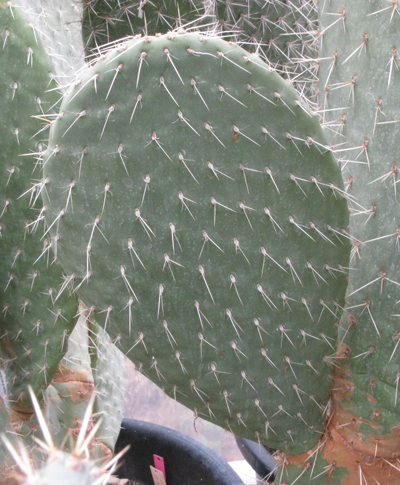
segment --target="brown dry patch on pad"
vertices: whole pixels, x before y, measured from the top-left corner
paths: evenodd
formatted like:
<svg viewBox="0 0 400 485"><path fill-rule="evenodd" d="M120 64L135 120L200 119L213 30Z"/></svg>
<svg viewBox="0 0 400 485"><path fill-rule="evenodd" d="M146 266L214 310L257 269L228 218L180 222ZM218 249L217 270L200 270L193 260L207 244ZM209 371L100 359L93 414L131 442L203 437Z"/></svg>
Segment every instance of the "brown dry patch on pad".
<svg viewBox="0 0 400 485"><path fill-rule="evenodd" d="M354 385L349 379L349 369L344 366L336 370L333 382L333 389L327 427L324 436L318 445L308 452L301 455L291 456L286 455L284 459L286 464L294 465L300 469L304 469L313 461L316 450L320 445L320 454L331 466L327 468L327 483L329 483L329 475L335 468L344 468L348 474L341 480L340 485L357 485L362 483L388 485L400 485L400 464L397 459L400 455L400 426L393 427L389 434L383 435L379 433L380 426L378 421L362 420L343 408L342 403L348 401L354 389ZM369 426L371 431L366 441L365 434L360 432L360 424ZM366 393L366 399L374 402L374 398ZM333 478L331 483L336 483Z"/></svg>
<svg viewBox="0 0 400 485"><path fill-rule="evenodd" d="M88 402L94 390L94 385L92 375L90 370L81 372L73 371L65 367L60 362L58 371L53 380L54 383L66 383L68 386L70 397L73 403L84 401Z"/></svg>

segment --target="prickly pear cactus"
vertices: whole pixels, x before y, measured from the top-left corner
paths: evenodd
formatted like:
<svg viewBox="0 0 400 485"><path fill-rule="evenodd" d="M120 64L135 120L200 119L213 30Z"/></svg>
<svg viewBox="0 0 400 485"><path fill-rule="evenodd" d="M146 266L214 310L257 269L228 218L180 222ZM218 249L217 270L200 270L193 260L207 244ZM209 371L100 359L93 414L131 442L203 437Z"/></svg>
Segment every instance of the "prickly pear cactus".
<svg viewBox="0 0 400 485"><path fill-rule="evenodd" d="M98 321L128 357L171 396L195 409L196 413L237 433L298 454L316 444L323 429L324 413L330 391L338 322L344 294L349 250L347 201L338 167L326 145L317 119L303 106L293 88L255 56L219 38L195 34L176 34L131 41L124 50L114 50L86 71L64 99L61 116L52 127L49 155L44 162L44 176L49 178L46 201L49 227L64 241L59 254L72 285ZM61 193L60 186L71 186L69 193Z"/></svg>
<svg viewBox="0 0 400 485"><path fill-rule="evenodd" d="M62 280L62 270L51 251L57 248L57 237L51 241L49 234L44 233L43 228L45 208L41 202L41 193L46 190L46 182L40 171L47 134L37 117L42 118L44 111L49 109L59 96L47 96L45 92L51 80L49 76L51 66L45 53L21 9L0 4L0 68L1 76L0 123L2 135L0 142L0 252L1 256L0 273L0 341L1 363L6 373L8 398L17 414L31 413L30 400L25 388L30 382L36 392L49 384L66 349L64 345L68 332L73 328L77 305L77 298L69 296L68 291L59 291Z"/></svg>
<svg viewBox="0 0 400 485"><path fill-rule="evenodd" d="M78 435L85 412L94 392L94 383L89 351L88 325L85 313L80 307L81 312L78 321L70 335L67 342L67 351L60 363L58 370L51 383L45 391L44 400L44 416L53 438L55 445L60 448L67 444L65 438L67 434L71 437Z"/></svg>
<svg viewBox="0 0 400 485"><path fill-rule="evenodd" d="M60 482L62 476L68 484L72 480L79 485L92 482L99 478L99 469L94 464L92 460L105 463L111 459L120 428L124 405L124 381L123 354L113 345L105 331L87 318L89 314L81 304L79 319L68 339L67 352L60 363L57 373L43 393L42 413L48 434L43 431L43 422L34 414L28 422L19 422L20 427L16 429L16 419L11 420L13 412L7 405L6 398L0 402L0 418L1 428L6 437L6 441L0 440L0 458L7 485L15 475L15 455L7 444L11 441L13 447L20 450L17 436L26 436L25 446L29 445L31 437L46 441L50 435L54 453L49 458L49 466L43 466L43 450L36 446L30 447L29 458L33 468L29 470L30 479L29 484L38 483ZM87 437L95 427L98 431L91 437L87 455L90 459L81 459L75 452L80 433ZM91 411L88 417L88 407Z"/></svg>
<svg viewBox="0 0 400 485"><path fill-rule="evenodd" d="M324 471L334 484L374 483L397 484L400 478L397 458L400 454L399 439L399 379L400 361L399 338L399 302L400 298L398 162L397 158L400 129L400 106L397 88L400 82L398 60L400 13L398 2L376 0L365 2L361 0L341 1L331 0L325 2L320 15L322 42L320 80L320 107L324 123L332 144L336 144L336 155L341 165L350 202L350 233L352 237L352 248L345 311L340 322L339 345L333 384L331 420L319 453L324 459L319 470L314 467L314 475ZM341 481L333 480L339 469L347 471ZM310 483L310 473L304 473L304 483Z"/></svg>
<svg viewBox="0 0 400 485"><path fill-rule="evenodd" d="M290 79L298 86L298 91L302 93L307 85L309 90L317 81L316 69L317 65L310 60L318 56L318 42L316 34L318 23L317 4L316 0L294 0L290 1L272 0L261 2L249 0L242 0L233 2L229 0L215 1L201 0L203 16L202 23L208 25L210 31L219 31L226 40L232 40L241 44L248 52L257 52L268 63L274 66L283 77Z"/></svg>
<svg viewBox="0 0 400 485"><path fill-rule="evenodd" d="M93 407L93 414L97 421L102 420L98 433L91 446L91 458L99 458L104 459L112 454L118 436L123 415L124 401L124 381L123 354L113 345L105 331L88 318L87 312L81 303L80 310L80 317L68 340L68 351L61 362L57 373L45 392L45 398L44 415L56 446L61 449L69 444L65 436L78 437L86 411L90 401L94 396ZM94 426L95 420L91 419L90 428Z"/></svg>

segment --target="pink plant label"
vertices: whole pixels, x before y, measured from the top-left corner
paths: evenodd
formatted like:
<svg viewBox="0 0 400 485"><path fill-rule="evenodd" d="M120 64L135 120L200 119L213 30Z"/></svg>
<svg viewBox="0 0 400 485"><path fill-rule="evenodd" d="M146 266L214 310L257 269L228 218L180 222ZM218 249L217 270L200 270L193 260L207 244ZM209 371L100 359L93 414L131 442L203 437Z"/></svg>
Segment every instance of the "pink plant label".
<svg viewBox="0 0 400 485"><path fill-rule="evenodd" d="M166 483L166 477L165 466L163 457L161 457L157 455L153 455L155 466L155 468L163 473L164 479Z"/></svg>

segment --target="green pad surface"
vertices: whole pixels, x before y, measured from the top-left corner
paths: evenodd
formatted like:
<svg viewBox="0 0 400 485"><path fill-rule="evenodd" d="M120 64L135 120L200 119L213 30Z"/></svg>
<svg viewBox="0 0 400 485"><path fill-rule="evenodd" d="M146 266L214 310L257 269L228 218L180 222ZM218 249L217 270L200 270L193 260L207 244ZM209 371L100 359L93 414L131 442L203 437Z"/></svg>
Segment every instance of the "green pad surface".
<svg viewBox="0 0 400 485"><path fill-rule="evenodd" d="M47 222L60 232L59 257L81 298L95 313L96 319L134 362L169 395L193 408L198 414L240 434L297 453L307 450L318 440L331 383L330 379L339 312L345 289L349 244L341 232L348 224L347 202L344 198L340 171L326 145L317 118L306 111L293 88L256 57L219 38L190 33L131 41L124 50L113 51L87 70L67 95L61 108L64 114L52 127L49 154L43 170L48 179ZM74 182L67 212L67 194L58 189Z"/></svg>

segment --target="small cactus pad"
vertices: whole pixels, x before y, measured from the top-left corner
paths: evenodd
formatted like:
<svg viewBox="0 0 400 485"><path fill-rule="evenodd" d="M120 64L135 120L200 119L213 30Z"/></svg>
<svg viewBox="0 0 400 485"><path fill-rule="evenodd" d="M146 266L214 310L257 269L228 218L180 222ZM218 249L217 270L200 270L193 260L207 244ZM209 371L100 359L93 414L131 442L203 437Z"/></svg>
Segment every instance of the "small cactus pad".
<svg viewBox="0 0 400 485"><path fill-rule="evenodd" d="M0 348L2 365L6 370L8 398L20 412L30 400L26 392L26 385L30 382L36 392L49 383L63 355L63 333L73 328L73 318L77 310L77 299L66 291L55 301L62 281L62 268L53 262L54 256L50 249L55 248L56 238L52 243L48 235L42 238L44 217L40 194L45 188L46 183L40 171L42 143L49 131L36 134L43 129L42 123L32 116L40 116L57 100L58 95L47 96L45 92L49 84L50 62L21 9L0 5L0 84L2 94L0 98L0 124L1 130L0 151Z"/></svg>
<svg viewBox="0 0 400 485"><path fill-rule="evenodd" d="M101 458L112 453L119 434L124 408L124 369L123 364L124 356L113 344L105 331L88 318L87 312L81 303L80 310L80 316L76 325L68 340L68 351L59 365L58 371L45 393L45 418L52 433L54 443L61 448L65 446L65 435L78 435L89 402L94 393L93 412L93 418L97 416L97 422L101 417L101 423L97 436L91 446L91 458Z"/></svg>
<svg viewBox="0 0 400 485"><path fill-rule="evenodd" d="M124 377L125 373L124 364L125 356L117 347L119 341L112 342L109 336L100 325L92 323L91 328L93 343L93 347L91 351L91 363L96 393L96 398L94 402L93 412L97 416L103 417L98 433L97 441L102 443L111 450L114 450L115 444L118 438L123 417L125 402L125 381Z"/></svg>
<svg viewBox="0 0 400 485"><path fill-rule="evenodd" d="M45 391L44 400L45 404L44 415L56 446L62 448L71 444L66 441L66 435L77 436L79 432L88 404L95 390L89 349L88 326L85 312L80 306L80 316L66 343L67 351L60 363L58 370L51 383Z"/></svg>
<svg viewBox="0 0 400 485"><path fill-rule="evenodd" d="M169 394L207 418L238 434L300 453L314 445L323 429L324 411L329 395L338 321L346 284L349 245L347 233L348 211L340 171L324 140L317 118L306 111L294 89L254 55L217 37L183 33L134 40L106 55L86 71L66 96L61 108L63 115L54 123L43 175L47 178L47 225L60 234L59 256L73 286L100 323L138 367ZM65 194L58 187L73 187Z"/></svg>

